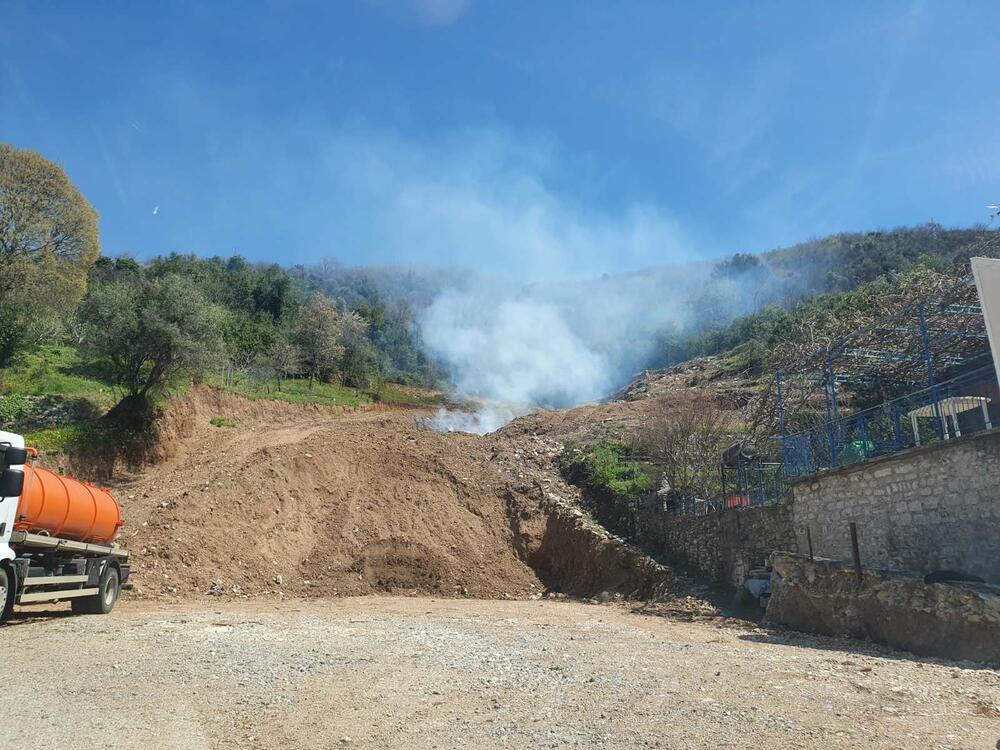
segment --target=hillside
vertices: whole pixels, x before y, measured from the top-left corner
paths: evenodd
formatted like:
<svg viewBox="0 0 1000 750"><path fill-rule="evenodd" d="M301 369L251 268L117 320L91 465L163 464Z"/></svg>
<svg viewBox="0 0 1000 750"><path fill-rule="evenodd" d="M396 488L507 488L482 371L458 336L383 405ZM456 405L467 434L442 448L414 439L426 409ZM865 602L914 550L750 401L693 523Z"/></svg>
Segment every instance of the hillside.
<svg viewBox="0 0 1000 750"><path fill-rule="evenodd" d="M1000 232L984 230L947 230L931 225L917 228L830 237L757 256L738 255L714 267L714 280L699 297L706 308L733 292L754 294L753 312L727 320L704 315L697 327L663 332L658 351L649 364L653 368L670 366L699 356L727 354L726 370L757 374L816 349L831 340L862 327L936 288L957 282L970 274L968 260L971 256L1000 257Z"/></svg>

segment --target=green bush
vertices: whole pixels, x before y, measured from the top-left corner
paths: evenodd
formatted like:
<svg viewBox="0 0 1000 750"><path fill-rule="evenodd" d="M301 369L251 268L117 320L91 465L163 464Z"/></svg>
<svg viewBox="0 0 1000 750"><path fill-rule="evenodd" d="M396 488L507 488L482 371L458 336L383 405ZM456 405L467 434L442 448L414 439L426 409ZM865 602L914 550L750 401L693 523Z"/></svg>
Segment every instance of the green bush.
<svg viewBox="0 0 1000 750"><path fill-rule="evenodd" d="M221 416L215 416L210 419L210 425L221 428L233 428L237 426L234 420Z"/></svg>
<svg viewBox="0 0 1000 750"><path fill-rule="evenodd" d="M637 497L649 492L653 486L653 479L646 469L633 458L631 448L625 443L615 440L606 440L593 447L577 452L569 448L564 463L567 477L572 483L585 484L594 489L619 497Z"/></svg>
<svg viewBox="0 0 1000 750"><path fill-rule="evenodd" d="M10 395L0 396L0 426L9 426L21 420L28 412L30 405L28 400L25 396L18 394L12 394Z"/></svg>

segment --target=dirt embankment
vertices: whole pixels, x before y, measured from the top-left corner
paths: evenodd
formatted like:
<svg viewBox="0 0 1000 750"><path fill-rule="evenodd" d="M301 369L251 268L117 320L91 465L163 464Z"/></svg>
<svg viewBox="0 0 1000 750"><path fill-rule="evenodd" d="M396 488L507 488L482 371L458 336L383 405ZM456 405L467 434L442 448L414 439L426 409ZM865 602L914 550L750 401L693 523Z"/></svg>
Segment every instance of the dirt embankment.
<svg viewBox="0 0 1000 750"><path fill-rule="evenodd" d="M133 578L139 596L169 598L211 593L223 596L332 596L388 591L491 598L523 598L547 589L591 597L605 591L648 598L672 588L673 574L615 539L573 507L571 492L551 470L551 459L562 445L525 434L511 438L437 433L418 426L413 413L376 409L338 411L270 402L257 402L199 387L172 406L159 436L168 442L161 462L116 487L127 523L120 540L133 551ZM217 415L233 421L236 427L213 427L209 420Z"/></svg>

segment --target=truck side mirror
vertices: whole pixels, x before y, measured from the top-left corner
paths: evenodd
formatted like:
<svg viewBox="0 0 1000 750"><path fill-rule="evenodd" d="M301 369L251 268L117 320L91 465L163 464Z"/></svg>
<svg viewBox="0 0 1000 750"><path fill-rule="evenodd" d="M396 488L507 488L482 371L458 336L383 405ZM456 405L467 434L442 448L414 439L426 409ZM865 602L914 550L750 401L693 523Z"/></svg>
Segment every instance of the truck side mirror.
<svg viewBox="0 0 1000 750"><path fill-rule="evenodd" d="M19 497L22 493L24 482L24 473L19 470L5 469L0 476L0 499L8 497Z"/></svg>
<svg viewBox="0 0 1000 750"><path fill-rule="evenodd" d="M0 463L4 466L20 465L26 463L28 458L28 451L24 448L20 448L9 445L0 445Z"/></svg>

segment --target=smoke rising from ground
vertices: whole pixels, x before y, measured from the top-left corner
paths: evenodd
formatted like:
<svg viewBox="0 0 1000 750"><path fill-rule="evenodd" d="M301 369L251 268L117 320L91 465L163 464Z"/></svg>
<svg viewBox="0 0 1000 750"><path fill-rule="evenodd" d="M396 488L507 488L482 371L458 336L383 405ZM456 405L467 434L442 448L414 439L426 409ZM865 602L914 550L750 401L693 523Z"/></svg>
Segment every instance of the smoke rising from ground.
<svg viewBox="0 0 1000 750"><path fill-rule="evenodd" d="M459 412L441 412L432 427L482 433L497 429L511 419L540 407L563 408L603 398L621 384L650 354L656 332L677 310L657 289L654 298L640 291L641 284L628 284L630 295L619 285L612 291L606 282L536 285L528 286L494 281L491 285L481 281L458 289L449 289L438 296L420 318L420 332L427 350L449 372L458 393L487 401L473 416Z"/></svg>
<svg viewBox="0 0 1000 750"><path fill-rule="evenodd" d="M761 264L735 269L703 263L671 266L589 280L531 284L478 279L440 293L419 318L420 333L427 350L450 375L457 393L488 402L475 413L441 411L431 425L439 429L484 433L496 429L515 417L541 407L564 408L608 397L643 368L663 357L664 335L702 333L725 325L738 316L762 309L767 303L794 298L801 281Z"/></svg>
<svg viewBox="0 0 1000 750"><path fill-rule="evenodd" d="M456 387L463 393L524 408L536 405L563 407L600 397L611 384L609 364L600 352L571 329L565 312L551 301L525 296L507 298L481 288L477 290L449 290L437 298L422 318L423 338L429 350L448 365Z"/></svg>
<svg viewBox="0 0 1000 750"><path fill-rule="evenodd" d="M344 129L325 144L320 157L329 179L324 192L345 211L341 221L331 229L331 238L368 251L374 260L390 250L396 263L435 258L439 268L469 269L472 278L443 289L419 317L419 332L427 350L450 376L457 395L477 398L494 405L473 419L440 415L440 426L485 431L514 416L539 407L566 407L608 396L649 361L662 335L722 324L766 301L760 293L764 280L759 272L726 279L713 277L712 263L691 261L699 256L700 245L668 211L640 203L581 205L560 188L553 166L567 158L553 142L489 129L456 132L440 140L417 143L361 125Z"/></svg>

